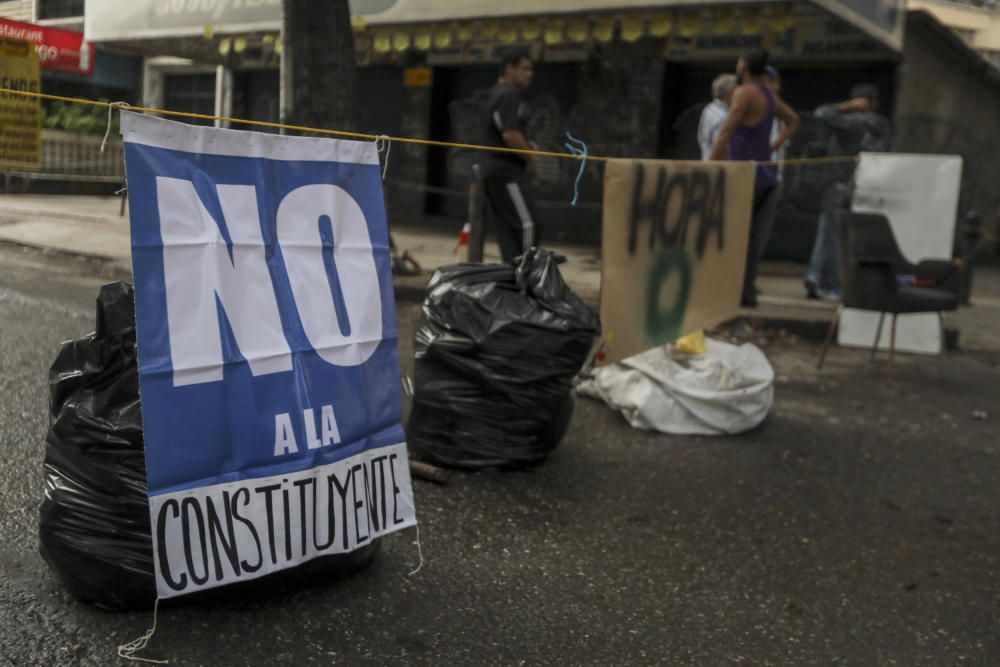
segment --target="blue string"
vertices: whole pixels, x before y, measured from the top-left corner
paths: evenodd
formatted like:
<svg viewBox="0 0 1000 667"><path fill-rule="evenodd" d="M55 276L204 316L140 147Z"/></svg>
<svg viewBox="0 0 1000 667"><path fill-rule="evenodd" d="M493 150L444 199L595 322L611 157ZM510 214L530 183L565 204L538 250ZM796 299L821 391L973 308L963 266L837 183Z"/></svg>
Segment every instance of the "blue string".
<svg viewBox="0 0 1000 667"><path fill-rule="evenodd" d="M573 137L568 130L565 134L568 139L577 145L574 145L568 142L564 145L574 156L582 156L580 163L580 167L574 183L574 195L571 201L571 205L575 206L579 198L579 187L586 165L589 153L586 143Z"/></svg>

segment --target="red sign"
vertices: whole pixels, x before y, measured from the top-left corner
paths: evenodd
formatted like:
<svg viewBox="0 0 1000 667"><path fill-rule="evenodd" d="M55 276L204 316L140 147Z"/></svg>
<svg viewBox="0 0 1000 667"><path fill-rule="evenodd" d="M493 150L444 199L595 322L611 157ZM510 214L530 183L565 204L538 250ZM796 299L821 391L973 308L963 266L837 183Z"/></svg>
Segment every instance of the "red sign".
<svg viewBox="0 0 1000 667"><path fill-rule="evenodd" d="M84 42L84 35L81 33L0 18L0 38L6 38L34 42L41 68L88 76L92 74L94 65L94 47Z"/></svg>

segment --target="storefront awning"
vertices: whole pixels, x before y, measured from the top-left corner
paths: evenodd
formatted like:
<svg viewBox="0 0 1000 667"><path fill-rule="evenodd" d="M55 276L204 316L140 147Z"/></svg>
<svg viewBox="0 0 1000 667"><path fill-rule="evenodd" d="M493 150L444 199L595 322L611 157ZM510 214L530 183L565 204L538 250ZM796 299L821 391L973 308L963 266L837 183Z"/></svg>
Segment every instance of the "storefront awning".
<svg viewBox="0 0 1000 667"><path fill-rule="evenodd" d="M877 45L899 52L902 41L902 10L905 0L820 0L792 2L785 0L678 0L654 2L650 0L493 0L450 0L444 3L427 0L351 0L355 28L372 42L371 52L418 50L425 51L461 42L541 43L608 41L616 36L628 42L645 37L661 38L677 34L687 39L699 34L746 36L783 33L791 24L793 14L818 14L818 7ZM148 55L173 55L211 62L220 60L219 48L229 46L211 41L237 35L278 35L281 25L281 0L128 0L88 0L85 21L86 40L130 46Z"/></svg>

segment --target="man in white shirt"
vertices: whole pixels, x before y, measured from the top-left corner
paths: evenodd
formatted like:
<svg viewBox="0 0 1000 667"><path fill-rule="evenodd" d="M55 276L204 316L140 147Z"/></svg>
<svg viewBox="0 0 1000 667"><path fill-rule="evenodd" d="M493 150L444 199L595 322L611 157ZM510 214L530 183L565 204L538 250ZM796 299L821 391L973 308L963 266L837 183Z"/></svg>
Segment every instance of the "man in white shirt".
<svg viewBox="0 0 1000 667"><path fill-rule="evenodd" d="M712 84L713 101L704 108L700 118L697 134L698 141L701 151L701 160L708 160L717 135L725 123L729 112L729 108L737 82L735 75L729 74L724 74L717 77Z"/></svg>

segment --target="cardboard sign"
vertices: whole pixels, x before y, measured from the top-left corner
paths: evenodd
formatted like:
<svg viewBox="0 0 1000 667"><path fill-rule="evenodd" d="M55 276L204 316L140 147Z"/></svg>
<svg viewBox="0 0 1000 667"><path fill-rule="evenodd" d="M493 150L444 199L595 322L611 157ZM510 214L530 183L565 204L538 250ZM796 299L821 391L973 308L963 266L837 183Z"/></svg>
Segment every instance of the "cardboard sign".
<svg viewBox="0 0 1000 667"><path fill-rule="evenodd" d="M0 97L0 169L25 170L38 170L41 165L41 108L39 99L4 92ZM16 40L0 39L0 88L37 93L40 89L39 64L37 56L30 43Z"/></svg>
<svg viewBox="0 0 1000 667"><path fill-rule="evenodd" d="M624 160L610 160L605 171L602 254L601 318L605 335L606 362L614 362L726 320L738 313L744 271L753 197L754 167L749 163Z"/></svg>
<svg viewBox="0 0 1000 667"><path fill-rule="evenodd" d="M261 576L324 555L352 551L387 533L416 524L402 420L389 244L377 154L373 143L284 136L192 126L126 112L122 117L131 218L141 398L158 594L164 598Z"/></svg>

